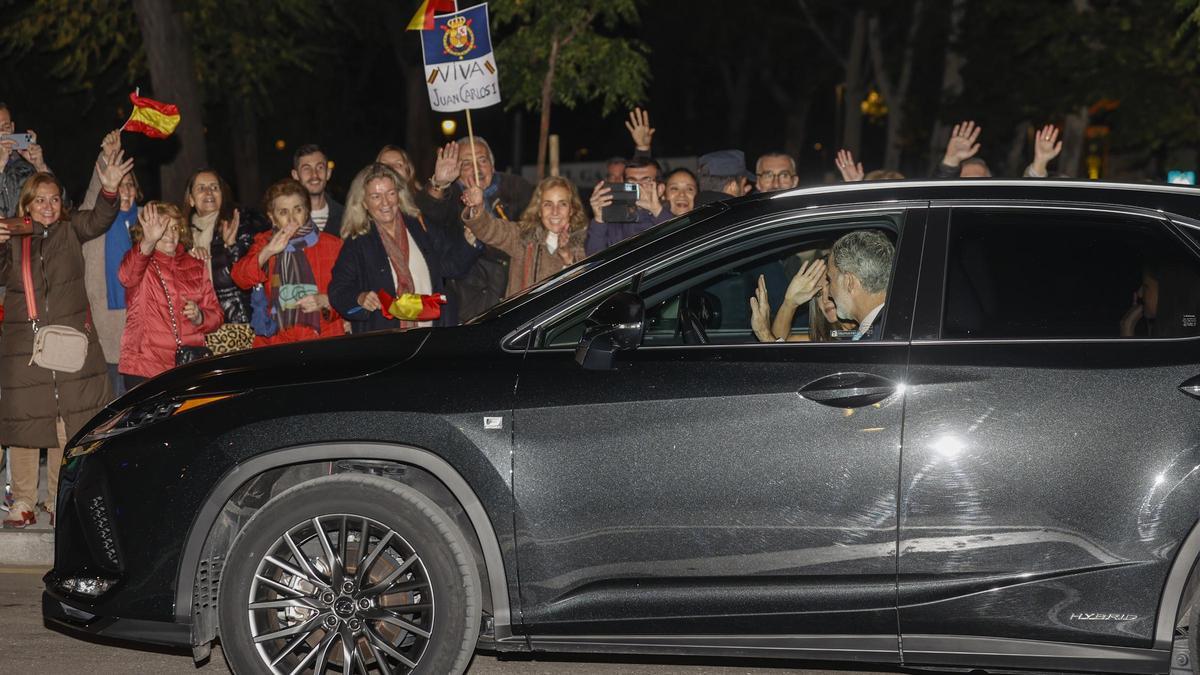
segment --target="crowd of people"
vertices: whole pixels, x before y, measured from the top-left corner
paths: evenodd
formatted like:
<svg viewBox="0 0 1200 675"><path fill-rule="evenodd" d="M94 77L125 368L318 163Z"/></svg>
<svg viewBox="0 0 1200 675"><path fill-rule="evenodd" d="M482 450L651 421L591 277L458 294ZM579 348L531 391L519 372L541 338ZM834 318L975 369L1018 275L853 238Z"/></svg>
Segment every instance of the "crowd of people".
<svg viewBox="0 0 1200 675"><path fill-rule="evenodd" d="M554 175L534 183L500 170L486 138L461 139L437 149L433 174L421 180L406 150L387 144L353 177L343 205L327 189L333 165L320 145L303 145L295 151L290 174L269 186L256 207L244 194L239 208L226 181L216 169L197 167L187 182L183 204L145 198L115 130L103 138L88 190L76 208L45 159L35 134L26 148L0 139L0 280L3 317L0 335L0 444L8 449L11 494L6 494L4 528L35 525L41 512L53 525L58 469L66 441L115 396L175 366L213 354L354 333L431 325L454 325L590 255L704 204L747 194L793 189L800 184L795 158L781 151L762 154L750 172L740 149L717 150L699 157L696 172L684 167L665 172L652 153L653 130L647 111L636 109L626 123L635 150L630 157L613 158L585 202L574 183ZM774 313L764 284L750 301L755 335L762 340L825 339L850 326L862 338L881 309L893 244L876 232L848 234L801 267ZM937 176L990 176L978 154L980 127L969 121L954 128ZM389 311L388 301L406 293L445 296L437 319L404 318ZM1061 148L1056 128L1041 129L1027 176L1042 176ZM837 154L836 166L845 181L903 178L898 172L866 172L848 150ZM808 303L814 328L803 337L790 335L793 314ZM38 503L39 449L48 449L46 499ZM16 129L10 109L0 102L0 134Z"/></svg>

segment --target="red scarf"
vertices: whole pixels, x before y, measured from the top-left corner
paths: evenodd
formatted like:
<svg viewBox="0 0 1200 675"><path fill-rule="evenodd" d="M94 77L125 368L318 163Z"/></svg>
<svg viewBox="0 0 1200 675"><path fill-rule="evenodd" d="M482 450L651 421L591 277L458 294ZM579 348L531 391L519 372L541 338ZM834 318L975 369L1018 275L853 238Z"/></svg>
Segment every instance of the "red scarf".
<svg viewBox="0 0 1200 675"><path fill-rule="evenodd" d="M402 215L394 225L394 235L388 234L385 229L376 224L376 228L396 276L396 296L415 292L415 286L409 266L410 247L407 229ZM417 322L401 321L401 326L405 328L415 327Z"/></svg>

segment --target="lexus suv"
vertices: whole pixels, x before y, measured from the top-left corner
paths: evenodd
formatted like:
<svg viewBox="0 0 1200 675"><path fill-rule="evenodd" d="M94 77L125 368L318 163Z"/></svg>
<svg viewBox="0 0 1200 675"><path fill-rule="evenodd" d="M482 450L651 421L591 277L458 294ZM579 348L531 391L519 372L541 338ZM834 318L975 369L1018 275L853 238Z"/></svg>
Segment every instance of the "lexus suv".
<svg viewBox="0 0 1200 675"><path fill-rule="evenodd" d="M932 668L1195 674L1200 542L1200 192L1182 187L1059 181L866 182L761 195L703 207L574 265L460 327L386 332L268 348L187 364L138 387L109 406L70 442L60 484L54 568L45 576L44 616L51 624L101 635L190 648L202 661L216 639L235 673L444 673L465 671L474 652L588 652L814 659ZM792 278L844 235L863 229L884 235L893 247L885 302L868 335L851 327L818 334L826 306L800 307L779 341L759 341L749 300L759 289L777 309Z"/></svg>

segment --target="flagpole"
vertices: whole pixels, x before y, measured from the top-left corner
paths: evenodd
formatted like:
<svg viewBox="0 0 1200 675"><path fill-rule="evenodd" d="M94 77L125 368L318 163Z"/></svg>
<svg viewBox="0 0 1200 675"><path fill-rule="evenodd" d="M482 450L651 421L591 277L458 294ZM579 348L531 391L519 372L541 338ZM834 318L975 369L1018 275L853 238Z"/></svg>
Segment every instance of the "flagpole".
<svg viewBox="0 0 1200 675"><path fill-rule="evenodd" d="M468 131L468 135L471 151L473 168L476 185L482 192L486 186L482 186L478 164L478 158L473 131L473 126L470 107L466 107L465 111ZM459 12L458 0L454 0L455 13Z"/></svg>

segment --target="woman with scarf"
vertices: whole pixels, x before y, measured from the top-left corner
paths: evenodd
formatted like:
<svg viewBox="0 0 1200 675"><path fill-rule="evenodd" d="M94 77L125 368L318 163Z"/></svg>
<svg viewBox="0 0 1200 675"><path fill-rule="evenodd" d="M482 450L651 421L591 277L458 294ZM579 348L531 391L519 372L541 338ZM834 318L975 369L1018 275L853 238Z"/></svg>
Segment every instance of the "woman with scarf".
<svg viewBox="0 0 1200 675"><path fill-rule="evenodd" d="M273 184L265 193L263 207L271 221L274 230L256 235L248 253L234 265L232 278L241 289L253 289L261 283L264 303L256 303L257 290L252 297L253 312L252 322L256 329L254 347L294 342L322 337L345 334L342 319L331 306L328 293L334 265L342 248L342 240L336 236L319 231L311 218L309 198L304 186L290 177Z"/></svg>
<svg viewBox="0 0 1200 675"><path fill-rule="evenodd" d="M421 294L444 293L444 278L465 274L483 250L483 244L469 245L463 237L450 235L443 223L426 223L415 203L406 181L390 167L376 163L366 167L356 175L349 190L341 230L344 243L333 270L328 294L333 308L350 323L352 333L430 325L456 325L457 311L453 302L444 306L437 322L416 322L397 320L384 315L379 290L395 297L407 292Z"/></svg>
<svg viewBox="0 0 1200 675"><path fill-rule="evenodd" d="M561 177L551 176L538 183L528 206L517 223L492 216L483 206L484 192L477 187L468 187L463 196L464 205L463 221L479 240L511 256L506 296L511 296L583 258L587 223L581 200L573 183Z"/></svg>
<svg viewBox="0 0 1200 675"><path fill-rule="evenodd" d="M129 230L133 245L120 264L119 279L126 292L128 311L126 327L122 335L119 368L128 389L175 367L177 348L184 346L199 347L205 344L205 334L215 330L222 324L223 316L204 261L187 254L192 232L176 205L163 202L149 202L139 213L138 222Z"/></svg>
<svg viewBox="0 0 1200 675"><path fill-rule="evenodd" d="M15 504L3 520L4 528L20 528L35 524L39 476L39 448L47 448L48 500L43 504L53 526L58 474L67 440L76 433L112 399L101 344L88 318L88 301L85 289L82 243L103 235L117 215L118 185L133 166L119 150L98 169L102 188L94 209L72 212L62 203L63 185L52 173L36 173L27 180L19 193L17 218L0 221L0 285L5 286L3 339L0 344L0 446L9 446ZM34 342L34 315L38 326L66 325L87 335L87 346L82 367L74 372L50 370L30 360Z"/></svg>
<svg viewBox="0 0 1200 675"><path fill-rule="evenodd" d="M211 344L215 353L222 353L238 348L249 348L252 332L249 327L251 316L250 293L238 287L232 277L232 269L235 263L246 255L252 243L255 232L250 223L233 206L230 187L213 169L202 169L191 176L186 188L186 205L183 218L192 227L193 255L205 260L226 321L221 330L229 335Z"/></svg>

